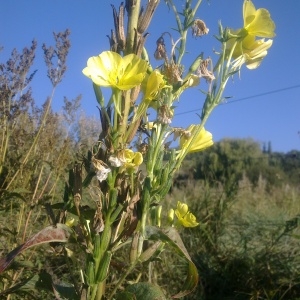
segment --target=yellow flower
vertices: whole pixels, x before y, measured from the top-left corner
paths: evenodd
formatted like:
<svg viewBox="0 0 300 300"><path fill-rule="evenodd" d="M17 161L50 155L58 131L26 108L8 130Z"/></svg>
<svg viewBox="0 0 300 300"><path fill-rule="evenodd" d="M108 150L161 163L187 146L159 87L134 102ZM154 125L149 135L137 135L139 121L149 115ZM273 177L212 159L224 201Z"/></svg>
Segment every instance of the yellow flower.
<svg viewBox="0 0 300 300"><path fill-rule="evenodd" d="M130 149L125 149L124 152L124 157L125 161L124 166L125 168L130 169L134 168L140 165L143 161L143 157L141 153L139 152L135 152Z"/></svg>
<svg viewBox="0 0 300 300"><path fill-rule="evenodd" d="M73 227L75 222L75 219L73 218L68 218L65 223L65 225L69 227Z"/></svg>
<svg viewBox="0 0 300 300"><path fill-rule="evenodd" d="M83 69L83 74L90 78L95 84L99 86L116 88L120 90L128 90L136 86L140 85L143 80L145 76L148 65L147 61L140 59L136 54L130 54L123 57L118 54L118 53L110 51L105 51L98 56L94 56L88 59L87 67Z"/></svg>
<svg viewBox="0 0 300 300"><path fill-rule="evenodd" d="M183 216L187 214L188 210L188 205L184 203L181 203L179 200L177 203L177 207L175 211L175 213L177 217L179 216Z"/></svg>
<svg viewBox="0 0 300 300"><path fill-rule="evenodd" d="M244 0L243 10L244 28L237 30L230 30L231 34L235 35L236 39L229 40L227 44L228 54L237 40L237 43L232 56L235 60L233 63L233 68L238 69L245 63L248 69L254 69L259 66L263 58L267 55L267 50L272 46L272 40L256 39L256 37L271 38L275 36L274 29L275 31L275 24L271 18L268 10L261 8L256 10L251 0Z"/></svg>
<svg viewBox="0 0 300 300"><path fill-rule="evenodd" d="M194 227L198 225L200 223L196 222L196 217L190 212L188 207L187 204L181 203L179 200L177 203L177 207L175 211L175 215L176 215L180 224L185 227Z"/></svg>
<svg viewBox="0 0 300 300"><path fill-rule="evenodd" d="M167 219L170 224L172 224L174 219L174 209L170 209L168 212Z"/></svg>
<svg viewBox="0 0 300 300"><path fill-rule="evenodd" d="M251 35L260 37L271 38L275 36L274 29L275 31L275 24L271 18L270 15L269 11L263 8L258 9L256 10L251 0L245 0L243 6L243 10L244 28L250 36Z"/></svg>
<svg viewBox="0 0 300 300"><path fill-rule="evenodd" d="M134 122L142 117L146 112L148 108L151 103L157 96L161 90L165 87L166 87L166 83L164 79L162 74L157 70L154 70L150 75L146 77L143 83L144 96L135 113L133 121Z"/></svg>
<svg viewBox="0 0 300 300"><path fill-rule="evenodd" d="M193 124L191 125L190 125L186 131L186 134L182 135L180 138L180 148L183 150L187 148L190 145L190 147L188 151L188 153L192 153L194 152L201 151L213 145L212 134L203 128L201 130L195 138L193 140L193 135L195 131L196 131L198 126Z"/></svg>
<svg viewBox="0 0 300 300"><path fill-rule="evenodd" d="M238 43L233 54L233 58L237 58L233 62L233 68L238 69L241 65L245 63L248 69L254 69L258 67L268 52L267 50L272 46L273 40L267 40L263 39L255 40L255 37L249 35L240 43Z"/></svg>
<svg viewBox="0 0 300 300"><path fill-rule="evenodd" d="M149 76L147 79L145 87L144 98L146 100L151 100L155 99L159 92L166 84L162 74L157 70L154 70Z"/></svg>

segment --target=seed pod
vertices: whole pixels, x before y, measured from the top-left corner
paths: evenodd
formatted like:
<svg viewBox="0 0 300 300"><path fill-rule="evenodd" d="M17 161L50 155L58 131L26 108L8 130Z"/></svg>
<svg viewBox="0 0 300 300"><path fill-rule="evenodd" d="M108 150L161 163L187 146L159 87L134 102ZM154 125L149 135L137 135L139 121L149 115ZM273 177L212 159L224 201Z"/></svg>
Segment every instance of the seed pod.
<svg viewBox="0 0 300 300"><path fill-rule="evenodd" d="M147 249L140 255L139 260L142 262L144 262L150 259L157 250L161 247L163 243L160 241L158 241L156 242Z"/></svg>
<svg viewBox="0 0 300 300"><path fill-rule="evenodd" d="M139 233L137 232L136 232L133 237L130 250L130 263L134 263L136 261L137 257L137 253L139 237Z"/></svg>
<svg viewBox="0 0 300 300"><path fill-rule="evenodd" d="M114 188L110 190L110 194L109 205L110 208L115 208L117 202L117 198L118 192L116 188Z"/></svg>
<svg viewBox="0 0 300 300"><path fill-rule="evenodd" d="M102 282L107 276L109 268L112 255L112 252L110 251L106 251L103 256L100 263L99 269L97 273L96 279L96 283Z"/></svg>
<svg viewBox="0 0 300 300"><path fill-rule="evenodd" d="M203 53L201 53L194 61L190 67L189 69L189 73L193 73L196 72L196 71L199 67L201 63L203 60Z"/></svg>
<svg viewBox="0 0 300 300"><path fill-rule="evenodd" d="M101 245L101 241L99 233L98 235L97 233L94 237L94 248L93 255L94 259L98 257L100 257Z"/></svg>
<svg viewBox="0 0 300 300"><path fill-rule="evenodd" d="M95 271L95 266L93 261L89 261L88 264L87 272L86 277L87 284L90 286L94 284L95 282L95 274L94 269Z"/></svg>
<svg viewBox="0 0 300 300"><path fill-rule="evenodd" d="M109 224L105 224L105 226L104 230L101 234L101 253L104 253L107 249L110 243L111 237L111 226L110 228Z"/></svg>

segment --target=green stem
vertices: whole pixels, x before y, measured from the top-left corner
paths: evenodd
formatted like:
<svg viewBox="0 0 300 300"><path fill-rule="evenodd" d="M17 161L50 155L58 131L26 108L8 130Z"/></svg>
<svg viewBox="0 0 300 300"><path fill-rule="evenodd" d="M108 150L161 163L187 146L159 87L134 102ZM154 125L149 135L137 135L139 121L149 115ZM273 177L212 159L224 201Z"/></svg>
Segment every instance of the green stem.
<svg viewBox="0 0 300 300"><path fill-rule="evenodd" d="M98 286L95 300L101 300L105 294L106 280L103 281L98 284Z"/></svg>
<svg viewBox="0 0 300 300"><path fill-rule="evenodd" d="M187 30L186 30L184 31L183 31L181 35L182 37L181 41L180 42L180 47L179 56L177 62L178 65L180 65L182 59L185 53L187 37Z"/></svg>
<svg viewBox="0 0 300 300"><path fill-rule="evenodd" d="M221 102L224 91L228 80L230 76L230 65L232 56L237 42L235 42L230 52L228 57L226 57L226 43L223 43L223 50L222 55L219 62L220 70L219 74L220 82L217 92L214 92L214 95L207 95L207 99L206 99L205 103L209 100L206 107L205 106L205 111L202 117L201 123L195 132L192 133L193 137L190 142L188 146L184 150L184 152L181 152L178 156L174 171L179 169L184 159L188 153L190 147L193 143L194 140L198 135L204 126L208 118L212 112L215 107ZM209 98L213 96L214 97L211 101ZM225 66L226 59L228 61ZM216 80L218 83L218 78Z"/></svg>
<svg viewBox="0 0 300 300"><path fill-rule="evenodd" d="M153 175L155 164L156 166L157 158L158 156L160 151L162 151L163 146L162 144L165 131L166 124L159 124L158 122L157 127L157 129L158 139L156 134L156 139L154 142L152 139L151 148L154 144L154 151L152 152L152 156L150 157L149 158L147 162L147 167L148 175L151 179L152 181L153 177Z"/></svg>
<svg viewBox="0 0 300 300"><path fill-rule="evenodd" d="M179 16L179 12L178 14L177 9L172 0L168 0L168 2L170 5L175 15L175 18L177 23L178 29L180 33L181 34L183 30L181 21Z"/></svg>
<svg viewBox="0 0 300 300"><path fill-rule="evenodd" d="M203 0L198 0L194 7L191 11L186 17L185 15L184 23L182 24L179 14L176 7L173 2L173 0L168 0L169 3L175 15L176 20L178 28L178 30L181 36L180 46L179 49L179 55L177 61L178 66L180 64L182 59L185 54L186 45L187 37L187 32L191 24L191 23L194 19L196 13L202 1ZM187 1L186 4L186 9L189 10L190 8L191 1Z"/></svg>

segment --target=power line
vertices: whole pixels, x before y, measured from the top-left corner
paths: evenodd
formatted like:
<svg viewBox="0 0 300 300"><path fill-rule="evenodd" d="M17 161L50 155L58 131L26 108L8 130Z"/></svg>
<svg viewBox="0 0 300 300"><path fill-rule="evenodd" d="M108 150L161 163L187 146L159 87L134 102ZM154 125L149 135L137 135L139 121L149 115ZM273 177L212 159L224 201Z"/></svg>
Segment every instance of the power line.
<svg viewBox="0 0 300 300"><path fill-rule="evenodd" d="M242 98L234 100L229 101L231 102L225 102L219 104L221 105L226 105L242 101L250 99L264 96L281 92L293 89L299 88L300 86L300 85L296 85L292 86L275 90L262 93L250 96L249 96ZM181 115L191 113L197 111L199 112L199 109L194 109L192 110L186 111L184 112L178 113L175 115Z"/></svg>

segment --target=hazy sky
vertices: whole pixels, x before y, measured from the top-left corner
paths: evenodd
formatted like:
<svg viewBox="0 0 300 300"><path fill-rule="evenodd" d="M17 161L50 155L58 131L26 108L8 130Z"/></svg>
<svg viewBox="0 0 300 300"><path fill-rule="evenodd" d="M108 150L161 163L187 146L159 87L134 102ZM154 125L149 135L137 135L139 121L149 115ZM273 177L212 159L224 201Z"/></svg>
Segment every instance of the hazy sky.
<svg viewBox="0 0 300 300"><path fill-rule="evenodd" d="M239 138L252 138L261 143L271 141L273 150L286 152L293 149L300 150L300 76L299 72L300 26L300 1L254 0L255 8L267 8L276 24L276 36L267 56L257 70L249 70L243 67L240 78L236 76L229 83L224 96L233 97L215 109L205 128L212 133L216 141L226 137ZM118 7L121 1L88 0L1 0L0 45L5 48L0 54L0 62L5 62L14 47L21 51L24 46L29 46L34 37L38 42L37 60L32 70L39 69L32 83L36 103L42 104L51 91L51 87L43 61L42 43L53 44L52 32L64 31L68 27L71 31L71 49L68 62L68 70L62 83L57 89L53 103L56 110L60 110L63 97L74 98L79 94L83 94L82 109L89 115L99 115L90 80L81 73L88 58L109 49L107 36L113 27L111 3ZM210 30L208 35L195 40L189 33L188 51L185 62L189 62L203 51L206 58L210 56L216 63L217 57L213 50L219 50L220 45L212 35L218 34L218 20L225 26L236 28L242 27L242 0L203 0L197 16L205 21ZM207 84L203 80L199 86L182 95L179 103L175 103L177 116L172 125L185 127L199 120L197 114L201 112L204 97L200 90L207 90ZM169 31L175 40L179 37L173 29L175 25L173 14L162 0L152 23L148 30L150 34L146 43L152 66L156 67L162 63L154 60L155 41L164 32ZM180 9L184 2L180 0L174 0ZM166 44L170 52L170 45L166 37Z"/></svg>

